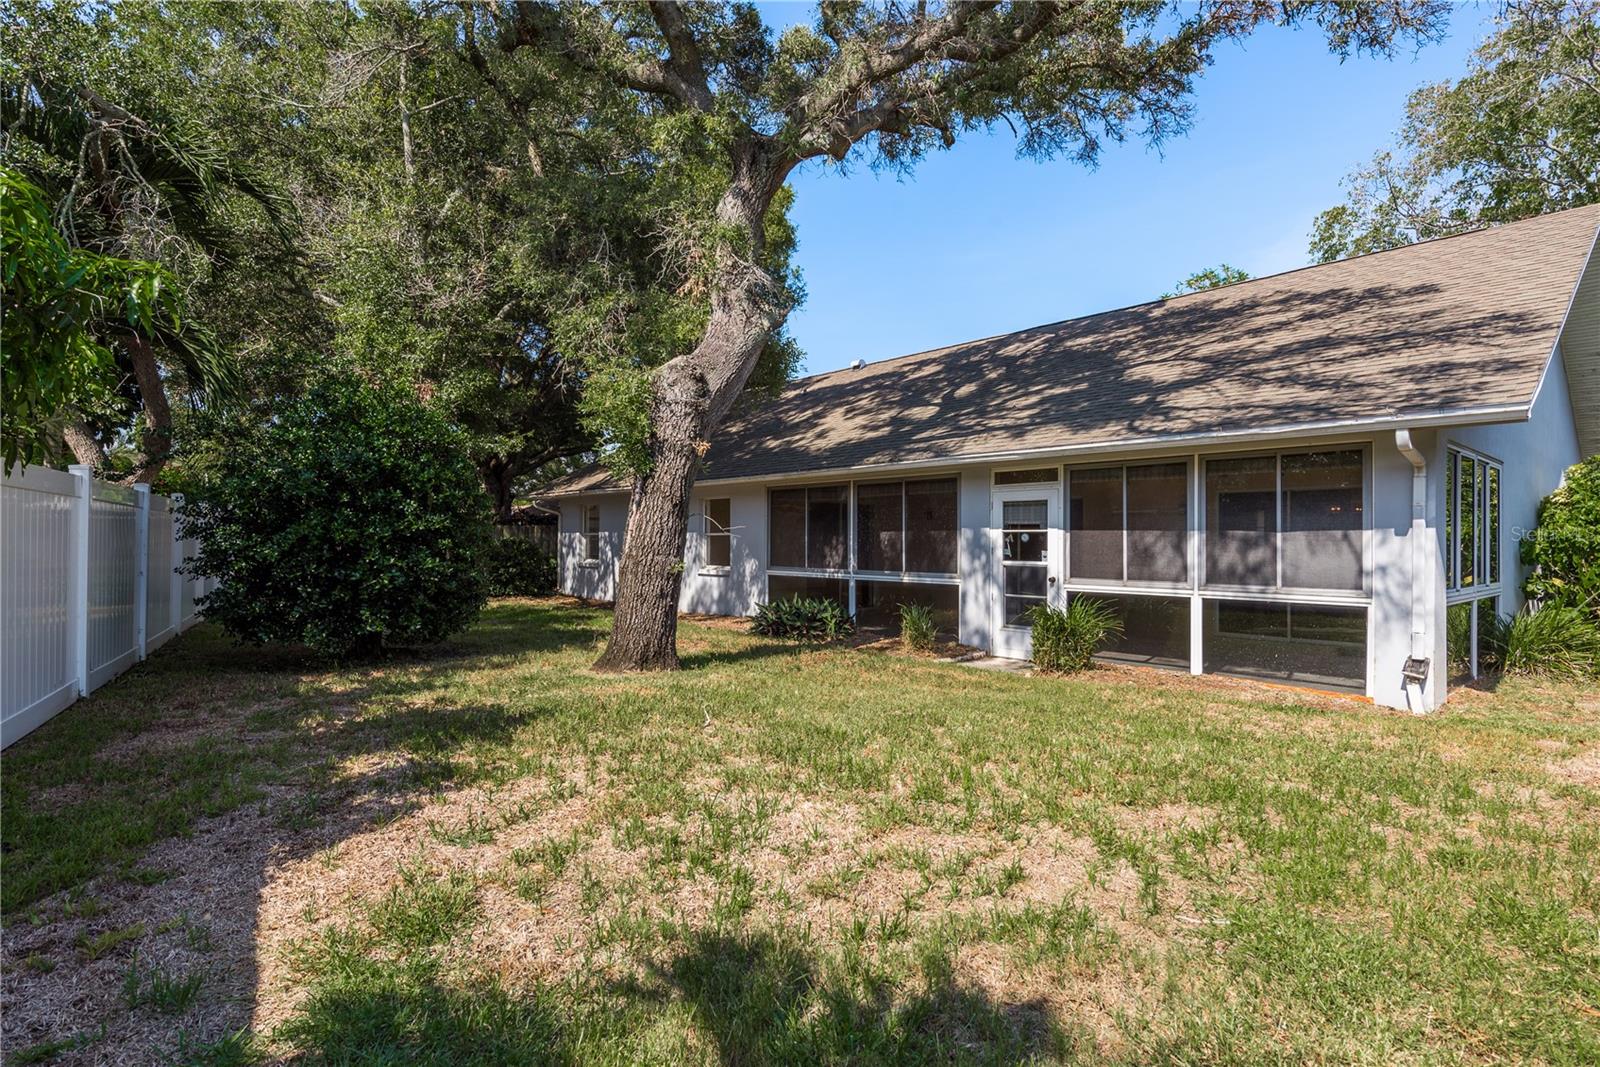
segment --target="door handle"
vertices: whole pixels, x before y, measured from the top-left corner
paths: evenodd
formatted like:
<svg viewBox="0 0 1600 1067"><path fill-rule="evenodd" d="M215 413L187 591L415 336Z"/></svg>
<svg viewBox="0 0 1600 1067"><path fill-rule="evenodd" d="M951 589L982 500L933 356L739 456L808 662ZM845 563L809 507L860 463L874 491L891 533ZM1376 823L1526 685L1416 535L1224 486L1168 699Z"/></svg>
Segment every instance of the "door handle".
<svg viewBox="0 0 1600 1067"><path fill-rule="evenodd" d="M1057 582L1056 576L1050 576L1048 579L1048 584L1054 586Z"/></svg>

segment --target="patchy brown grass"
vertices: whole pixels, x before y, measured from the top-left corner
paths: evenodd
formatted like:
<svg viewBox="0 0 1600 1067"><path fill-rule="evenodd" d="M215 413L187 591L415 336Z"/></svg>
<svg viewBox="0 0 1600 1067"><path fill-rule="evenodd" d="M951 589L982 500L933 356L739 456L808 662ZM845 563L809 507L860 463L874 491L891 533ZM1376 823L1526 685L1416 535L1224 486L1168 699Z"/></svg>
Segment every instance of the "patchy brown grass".
<svg viewBox="0 0 1600 1067"><path fill-rule="evenodd" d="M606 617L577 606L523 601L493 608L483 629L438 656L337 672L306 660L234 652L202 629L138 672L20 744L8 767L6 874L51 860L51 839L94 845L98 868L7 909L2 950L5 1054L72 1039L52 1062L166 1063L247 1043L270 1058L416 1058L423 1028L440 1063L509 1048L520 1058L629 1063L873 1060L1422 1060L1577 1062L1600 1042L1596 968L1600 721L1572 688L1513 683L1422 720L1345 699L1118 666L1075 680L997 675L898 654L893 643L798 650L719 622L685 622L686 672L670 678L593 677L585 669ZM107 850L118 816L154 799L96 767L139 773L176 758L216 780L142 846ZM202 976L197 994L170 1010L127 994L129 975ZM173 716L127 707L177 692Z"/></svg>

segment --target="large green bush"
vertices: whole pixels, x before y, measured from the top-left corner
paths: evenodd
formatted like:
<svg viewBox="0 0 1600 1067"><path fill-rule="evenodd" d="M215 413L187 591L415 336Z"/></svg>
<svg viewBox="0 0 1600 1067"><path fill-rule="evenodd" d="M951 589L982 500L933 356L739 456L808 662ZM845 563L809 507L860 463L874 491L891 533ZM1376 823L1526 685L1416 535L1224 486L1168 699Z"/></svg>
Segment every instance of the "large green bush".
<svg viewBox="0 0 1600 1067"><path fill-rule="evenodd" d="M531 541L516 536L505 536L494 540L487 554L487 576L490 596L503 597L547 595L554 592L557 584L556 561L552 555Z"/></svg>
<svg viewBox="0 0 1600 1067"><path fill-rule="evenodd" d="M1567 470L1565 484L1543 500L1539 508L1537 529L1521 539L1521 561L1534 569L1524 588L1528 597L1546 605L1571 607L1588 613L1595 622L1600 623L1600 456L1591 457Z"/></svg>
<svg viewBox="0 0 1600 1067"><path fill-rule="evenodd" d="M184 512L186 533L199 539L201 552L191 569L222 580L205 601L205 614L246 643L292 642L335 656L369 655L389 646L409 646L437 641L468 626L487 599L485 564L490 534L487 501L458 434L439 416L408 394L341 377L321 382L264 428L231 446L198 486Z"/></svg>

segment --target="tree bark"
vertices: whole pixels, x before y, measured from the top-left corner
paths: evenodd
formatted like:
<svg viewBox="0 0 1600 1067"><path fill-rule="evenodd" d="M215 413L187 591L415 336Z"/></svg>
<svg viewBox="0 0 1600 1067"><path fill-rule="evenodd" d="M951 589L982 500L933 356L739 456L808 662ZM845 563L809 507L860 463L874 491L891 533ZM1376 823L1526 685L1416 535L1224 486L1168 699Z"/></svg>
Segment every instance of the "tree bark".
<svg viewBox="0 0 1600 1067"><path fill-rule="evenodd" d="M97 471L103 467L105 460L104 452L86 422L82 418L73 417L67 421L63 427L63 437L78 463L86 465Z"/></svg>
<svg viewBox="0 0 1600 1067"><path fill-rule="evenodd" d="M511 466L503 457L489 457L479 464L480 476L491 501L495 523L502 524L509 523L512 518L513 496L513 479Z"/></svg>
<svg viewBox="0 0 1600 1067"><path fill-rule="evenodd" d="M142 458L135 471L134 482L150 484L169 460L172 446L172 429L171 414L161 373L153 348L144 337L129 334L126 342L147 423L141 442Z"/></svg>
<svg viewBox="0 0 1600 1067"><path fill-rule="evenodd" d="M695 349L664 364L654 377L650 425L651 468L635 479L624 538L612 635L594 668L600 671L671 670L680 666L676 650L677 611L687 533L690 494L710 437L738 397L773 329L781 323L789 308L776 281L759 265L766 213L788 170L763 142L752 139L734 148L734 180L718 205L717 222L724 232L738 232L746 238L743 248L724 242L719 247L711 291L711 312L705 333Z"/></svg>

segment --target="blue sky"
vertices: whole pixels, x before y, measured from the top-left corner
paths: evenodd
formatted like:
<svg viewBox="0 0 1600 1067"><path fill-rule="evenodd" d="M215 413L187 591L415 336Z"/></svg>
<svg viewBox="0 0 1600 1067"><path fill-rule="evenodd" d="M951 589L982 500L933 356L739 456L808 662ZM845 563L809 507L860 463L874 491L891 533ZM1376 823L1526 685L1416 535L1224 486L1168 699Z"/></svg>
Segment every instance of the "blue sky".
<svg viewBox="0 0 1600 1067"><path fill-rule="evenodd" d="M836 369L859 357L871 361L1152 299L1197 269L1224 261L1258 276L1306 265L1307 236L1315 213L1341 200L1340 178L1393 140L1411 89L1463 73L1468 55L1490 28L1493 4L1457 8L1447 41L1386 60L1332 57L1315 29L1259 32L1242 46L1225 46L1197 85L1195 127L1157 152L1134 142L1107 151L1096 170L1060 160L1040 164L1016 159L1010 131L960 140L952 150L931 156L904 179L857 164L845 174L813 164L795 175L798 258L809 297L788 325L806 354L804 374ZM808 16L808 5L763 5L769 23L779 26Z"/></svg>

